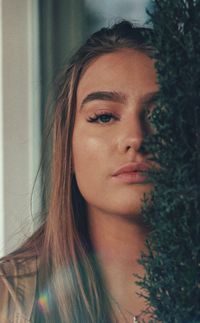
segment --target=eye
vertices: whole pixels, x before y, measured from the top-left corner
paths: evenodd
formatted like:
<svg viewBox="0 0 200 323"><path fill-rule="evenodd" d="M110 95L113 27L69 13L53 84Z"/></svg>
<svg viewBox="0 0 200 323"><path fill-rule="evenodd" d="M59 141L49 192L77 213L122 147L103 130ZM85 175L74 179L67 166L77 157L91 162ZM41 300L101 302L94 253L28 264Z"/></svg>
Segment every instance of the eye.
<svg viewBox="0 0 200 323"><path fill-rule="evenodd" d="M151 122L152 118L152 112L149 108L146 112L146 120L149 122Z"/></svg>
<svg viewBox="0 0 200 323"><path fill-rule="evenodd" d="M151 124L152 120L153 113L155 108L155 105L153 105L145 107L144 111L143 112L143 118L147 123Z"/></svg>
<svg viewBox="0 0 200 323"><path fill-rule="evenodd" d="M89 117L87 120L87 121L92 123L93 122L99 123L101 124L105 123L109 123L114 120L117 120L117 117L111 113L95 113L94 115Z"/></svg>
<svg viewBox="0 0 200 323"><path fill-rule="evenodd" d="M155 128L152 122L153 120L153 114L155 106L151 105L153 106L147 107L146 106L142 114L142 120L144 124L144 125L146 128L147 132L154 133L155 133Z"/></svg>

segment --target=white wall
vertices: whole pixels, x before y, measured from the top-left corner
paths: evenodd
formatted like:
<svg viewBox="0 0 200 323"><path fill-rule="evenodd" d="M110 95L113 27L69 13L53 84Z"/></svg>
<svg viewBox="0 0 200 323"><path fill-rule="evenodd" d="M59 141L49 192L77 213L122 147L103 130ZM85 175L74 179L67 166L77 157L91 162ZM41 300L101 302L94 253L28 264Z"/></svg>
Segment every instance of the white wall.
<svg viewBox="0 0 200 323"><path fill-rule="evenodd" d="M31 192L39 161L40 149L40 122L39 118L40 114L39 97L39 63L38 18L38 5L37 0L0 0L0 13L1 17L0 38L0 92L1 96L0 105L0 124L1 128L0 135L0 256L14 249L33 229L33 222L31 217L30 206Z"/></svg>
<svg viewBox="0 0 200 323"><path fill-rule="evenodd" d="M3 111L2 84L2 0L0 0L0 246L4 246L4 197L3 184L4 180L3 175Z"/></svg>
<svg viewBox="0 0 200 323"><path fill-rule="evenodd" d="M96 0L85 0L86 5L90 10L92 12L98 15L99 21L97 28L115 23L119 19L127 19L138 24L142 24L142 25L146 23L148 19L146 12L146 8L149 7L150 0L100 0L102 1Z"/></svg>

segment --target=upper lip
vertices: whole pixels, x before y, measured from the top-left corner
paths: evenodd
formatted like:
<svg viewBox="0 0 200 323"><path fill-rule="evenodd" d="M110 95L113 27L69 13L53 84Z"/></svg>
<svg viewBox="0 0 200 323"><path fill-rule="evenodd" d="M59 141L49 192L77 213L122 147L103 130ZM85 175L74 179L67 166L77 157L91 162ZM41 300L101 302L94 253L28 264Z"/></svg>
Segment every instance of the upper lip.
<svg viewBox="0 0 200 323"><path fill-rule="evenodd" d="M138 171L145 171L149 169L150 167L149 165L143 162L135 162L131 163L125 164L117 169L112 175L112 176L116 176L124 173L128 173Z"/></svg>

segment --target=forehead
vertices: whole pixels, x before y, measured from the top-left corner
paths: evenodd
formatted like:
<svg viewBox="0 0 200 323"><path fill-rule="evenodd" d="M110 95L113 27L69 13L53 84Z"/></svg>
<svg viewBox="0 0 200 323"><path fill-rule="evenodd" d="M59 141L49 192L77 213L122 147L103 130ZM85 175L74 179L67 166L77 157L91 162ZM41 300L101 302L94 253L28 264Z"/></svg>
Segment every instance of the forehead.
<svg viewBox="0 0 200 323"><path fill-rule="evenodd" d="M130 92L134 94L144 95L148 92L156 91L158 87L157 82L156 71L154 67L154 61L144 53L133 49L125 49L112 53L104 54L90 63L83 75L79 83L77 93L77 105L81 104L83 97L91 92L100 91L105 91Z"/></svg>

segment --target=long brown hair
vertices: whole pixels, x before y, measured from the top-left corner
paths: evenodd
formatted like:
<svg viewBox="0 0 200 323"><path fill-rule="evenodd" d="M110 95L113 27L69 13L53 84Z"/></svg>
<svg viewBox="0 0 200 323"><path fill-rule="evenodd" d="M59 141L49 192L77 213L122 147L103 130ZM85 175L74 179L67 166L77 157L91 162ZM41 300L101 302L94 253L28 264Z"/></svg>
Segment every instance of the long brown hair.
<svg viewBox="0 0 200 323"><path fill-rule="evenodd" d="M109 311L110 307L104 284L91 242L87 228L87 215L85 211L85 203L78 189L75 176L72 171L72 140L76 108L76 94L79 81L89 63L101 55L114 52L124 48L132 48L146 53L151 57L152 50L150 43L151 29L135 26L126 21L122 21L109 28L104 28L93 34L72 58L67 68L64 69L58 84L52 131L52 149L51 188L48 211L42 225L15 255L30 254L35 252L39 259L38 297L45 295L48 304L44 317L47 322L53 322L78 323L82 322L93 323L107 323L111 321Z"/></svg>

